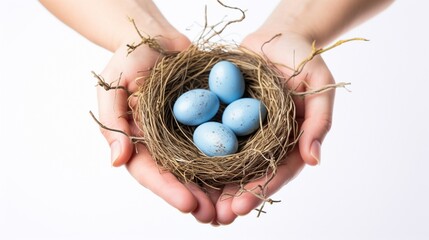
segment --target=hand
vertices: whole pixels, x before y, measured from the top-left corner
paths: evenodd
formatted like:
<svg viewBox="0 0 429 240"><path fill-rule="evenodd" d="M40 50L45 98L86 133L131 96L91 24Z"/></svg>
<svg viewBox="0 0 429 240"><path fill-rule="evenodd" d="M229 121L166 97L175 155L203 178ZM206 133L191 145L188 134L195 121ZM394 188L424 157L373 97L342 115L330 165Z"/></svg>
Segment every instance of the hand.
<svg viewBox="0 0 429 240"><path fill-rule="evenodd" d="M277 174L268 186L267 197L271 195L294 178L298 174L305 164L312 165L320 164L321 144L331 125L334 97L334 91L332 90L320 94L308 95L304 97L294 97L294 101L296 105L296 113L300 128L303 133L296 147L287 157L286 164L279 166ZM268 43L267 42L279 32L270 31L264 32L260 31L250 35L243 41L242 46L264 55L272 62L282 64L279 68L286 76L290 76L295 72L288 67L295 68L312 53L312 40L293 33L285 33ZM290 79L287 83L288 88L296 92L316 90L335 82L329 70L320 56L316 56L315 58L306 64L302 72L294 78ZM229 224L238 216L247 214L261 204L261 200L250 193L244 193L241 196L227 199L219 198L216 203L216 221L222 224ZM235 195L239 189L239 186L233 185L228 185L224 187L222 194ZM261 179L247 184L246 189L251 189L256 186L264 184L265 179Z"/></svg>
<svg viewBox="0 0 429 240"><path fill-rule="evenodd" d="M111 148L112 166L119 166L126 164L127 168L130 173L139 183L153 192L174 207L183 212L188 213L192 213L198 221L207 223L212 221L214 217L215 211L213 204L209 197L199 188L191 184L184 185L177 180L175 176L168 172L160 172L158 167L145 146L138 144L136 152L129 138L123 134L103 129L101 131ZM130 92L135 92L138 87L134 79L145 77L160 54L145 45L140 46L127 56L127 46L125 45L133 42L128 41L119 47L105 69L101 74L101 76L105 82L113 87L118 86L122 86ZM121 89L107 91L100 87L98 89L99 121L110 128L121 130L131 136L138 136L138 131L132 117L128 113L128 92ZM164 49L172 51L180 51L189 46L190 42L187 38L180 34L173 34L173 35L158 37L159 42Z"/></svg>

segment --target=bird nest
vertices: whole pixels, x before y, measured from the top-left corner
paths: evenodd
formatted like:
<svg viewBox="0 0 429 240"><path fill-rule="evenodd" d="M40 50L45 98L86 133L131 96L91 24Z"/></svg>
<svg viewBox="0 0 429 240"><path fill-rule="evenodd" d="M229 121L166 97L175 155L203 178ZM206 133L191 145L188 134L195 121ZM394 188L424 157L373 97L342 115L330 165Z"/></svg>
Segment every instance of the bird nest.
<svg viewBox="0 0 429 240"><path fill-rule="evenodd" d="M277 165L285 159L287 154L294 146L299 136L298 125L295 119L295 106L290 93L283 85L283 79L275 67L262 57L244 48L235 46L216 45L208 48L195 44L181 52L163 56L152 70L148 78L144 80L135 96L138 102L133 108L134 119L143 134L142 141L146 146L159 166L175 175L180 180L184 182L193 182L218 189L226 184L237 184L242 185L259 178L268 176L276 172ZM208 76L213 65L222 60L227 60L235 64L242 72L246 86L244 96L259 99L266 106L268 114L265 121L261 121L259 130L249 136L238 137L239 147L237 153L224 156L208 157L194 145L192 138L195 127L184 125L176 121L172 110L174 102L183 93L192 89L208 89ZM219 122L224 106L223 105L214 120Z"/></svg>

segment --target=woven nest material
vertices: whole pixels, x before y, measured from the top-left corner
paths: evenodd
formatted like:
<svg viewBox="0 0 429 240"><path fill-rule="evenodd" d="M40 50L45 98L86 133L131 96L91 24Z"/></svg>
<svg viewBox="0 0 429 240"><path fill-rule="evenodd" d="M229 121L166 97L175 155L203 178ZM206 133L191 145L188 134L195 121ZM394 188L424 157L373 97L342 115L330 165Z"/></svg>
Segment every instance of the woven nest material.
<svg viewBox="0 0 429 240"><path fill-rule="evenodd" d="M153 158L162 169L171 172L182 182L192 182L218 189L226 184L238 184L242 186L253 180L265 177L269 180L275 173L278 165L283 163L288 152L293 148L299 137L298 125L295 119L295 106L291 95L284 86L284 80L274 66L261 56L239 46L214 46L208 47L194 44L181 53L167 54L160 58L148 77L141 85L137 93L133 94L138 100L136 105L132 107L135 121L143 134L143 142L151 153ZM173 104L180 95L189 90L199 88L208 89L208 76L213 65L222 60L227 60L237 65L243 74L246 86L245 97L251 97L261 100L268 110L267 118L261 123L258 131L249 136L239 138L239 148L237 153L225 156L209 157L204 154L193 144L192 135L195 127L186 126L177 122L172 113ZM214 120L220 121L220 117L224 107L223 105Z"/></svg>

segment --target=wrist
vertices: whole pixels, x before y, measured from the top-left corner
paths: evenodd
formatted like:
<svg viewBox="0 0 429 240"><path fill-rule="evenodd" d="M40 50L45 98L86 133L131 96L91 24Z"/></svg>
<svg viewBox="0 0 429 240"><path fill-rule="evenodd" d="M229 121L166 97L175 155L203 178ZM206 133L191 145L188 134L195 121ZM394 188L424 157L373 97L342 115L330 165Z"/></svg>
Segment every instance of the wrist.
<svg viewBox="0 0 429 240"><path fill-rule="evenodd" d="M282 0L272 13L266 20L263 24L256 32L273 35L279 34L299 36L309 42L315 41L319 42L318 38L317 33L312 25L313 21L312 17L307 14L311 8L311 1L294 1Z"/></svg>
<svg viewBox="0 0 429 240"><path fill-rule="evenodd" d="M121 0L123 1L110 0L108 4L102 4L104 15L96 18L96 20L90 22L89 27L82 27L83 29L88 28L89 33L85 35L99 45L113 52L114 52L124 45L129 44L137 44L142 40L138 33L145 37L150 38L162 39L161 42L170 42L166 39L172 39L177 38L182 35L172 26L162 14L154 3L149 0ZM94 28L95 22L99 26ZM134 26L131 20L135 22Z"/></svg>

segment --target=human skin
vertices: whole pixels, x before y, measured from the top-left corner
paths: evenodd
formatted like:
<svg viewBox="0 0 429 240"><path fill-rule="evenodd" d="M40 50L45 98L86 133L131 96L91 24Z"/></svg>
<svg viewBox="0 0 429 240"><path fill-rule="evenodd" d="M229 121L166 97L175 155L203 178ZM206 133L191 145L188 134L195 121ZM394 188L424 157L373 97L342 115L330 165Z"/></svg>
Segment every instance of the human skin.
<svg viewBox="0 0 429 240"><path fill-rule="evenodd" d="M95 0L91 1L79 0L39 0L43 5L66 24L94 43L113 52L113 56L105 68L100 74L106 82L111 83L117 81L121 75L120 84L133 93L138 88L135 79L144 78L160 54L143 44L127 57L127 44L137 43L141 40L130 23L129 18L134 19L139 28L149 36L155 36L162 48L171 51L182 51L191 44L188 38L175 29L164 17L153 2L149 0ZM388 0L351 0L347 1L325 0L282 0L263 24L243 40L242 46L262 54L260 47L273 36L282 34L264 46L263 53L273 62L280 63L287 66L294 66L311 53L313 41L319 47L323 47L346 31L368 19L384 9L394 1ZM222 194L235 194L239 187L235 185L226 185L221 191L213 190L206 193L194 184L182 184L170 172L160 172L147 149L142 145L137 146L138 151L134 151L134 146L127 137L122 134L100 129L111 149L112 166L126 165L131 175L143 186L149 189L177 209L185 213L192 213L199 222L217 224L230 224L239 216L247 214L262 202L252 194L245 194L232 198L221 198ZM335 91L329 91L323 93L294 99L300 128L303 132L297 147L288 156L288 164L280 166L275 177L268 186L268 197L297 176L305 164L316 165L321 161L321 145L331 126ZM131 135L137 135L137 130L132 119L128 114L128 94L124 91L107 91L99 87L97 91L100 122L112 128L119 129ZM288 87L299 92L322 87L336 82L320 55L307 64L300 75L287 83ZM261 184L261 179L247 184L247 188ZM291 75L291 69L284 67L280 67L286 76Z"/></svg>

